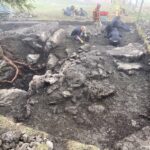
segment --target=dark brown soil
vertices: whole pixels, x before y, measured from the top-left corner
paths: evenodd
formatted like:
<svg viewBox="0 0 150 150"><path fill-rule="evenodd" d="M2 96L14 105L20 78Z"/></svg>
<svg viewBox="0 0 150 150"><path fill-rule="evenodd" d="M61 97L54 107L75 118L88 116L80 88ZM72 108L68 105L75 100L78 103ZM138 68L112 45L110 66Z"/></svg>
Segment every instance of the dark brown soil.
<svg viewBox="0 0 150 150"><path fill-rule="evenodd" d="M128 75L122 72L119 72L114 65L112 57L108 56L105 52L113 48L112 46L108 46L108 42L103 35L91 38L90 44L96 46L96 49L102 52L102 57L106 63L106 67L111 69L112 71L111 75L105 80L109 80L110 83L116 87L116 92L114 96L111 96L100 101L92 101L87 99L87 95L83 96L78 95L83 90L82 88L74 89L74 93L76 97L76 101L74 102L70 99L66 100L54 105L50 105L48 104L50 98L46 91L46 87L42 89L40 93L35 95L30 98L37 101L31 108L32 112L30 118L26 121L24 123L36 129L39 129L49 133L53 140L55 145L55 150L64 150L62 144L65 139L77 140L84 143L97 145L103 149L108 147L112 150L116 142L131 134L145 126L150 124L148 119L142 116L149 116L150 111L149 102L150 95L149 94L150 87L149 82L150 82L149 67L145 67L148 69L138 71L133 75ZM66 45L57 48L52 51L60 60L66 59L66 55L63 50L68 47L73 49L72 52L76 51L80 45L73 41L67 38ZM19 78L14 85L14 87L18 87L27 90L29 82L34 74L42 74L46 71L44 70L41 72L32 72L25 70L26 74ZM127 33L123 33L124 37L121 46L124 46L130 43L143 43L139 36L137 32L134 32L134 34ZM93 104L100 104L105 107L105 111L100 114L95 114L88 111L88 107ZM14 51L13 47L20 46L18 40L16 43L14 39L8 39L5 41L5 45L12 48L12 52ZM65 111L65 107L76 106L77 115L73 115ZM77 23L63 22L61 23L62 28L67 29L69 24L74 25ZM21 45L21 48L26 49L26 53L31 50L25 46ZM19 58L23 55L25 55L24 50L22 55L21 52ZM1 41L0 43L4 45L4 41ZM134 120L136 123L135 127L133 124ZM43 63L45 58L43 57Z"/></svg>

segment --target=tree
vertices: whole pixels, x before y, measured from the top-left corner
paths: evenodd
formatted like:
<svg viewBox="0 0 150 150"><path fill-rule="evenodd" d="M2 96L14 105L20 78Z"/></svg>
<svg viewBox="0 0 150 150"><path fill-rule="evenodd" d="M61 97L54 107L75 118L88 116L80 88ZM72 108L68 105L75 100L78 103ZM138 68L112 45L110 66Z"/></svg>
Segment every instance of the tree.
<svg viewBox="0 0 150 150"><path fill-rule="evenodd" d="M139 6L138 5L138 0L136 0L135 7Z"/></svg>
<svg viewBox="0 0 150 150"><path fill-rule="evenodd" d="M142 0L140 5L139 14L138 12L138 17L137 21L141 20L140 19L141 14L144 2L144 0Z"/></svg>
<svg viewBox="0 0 150 150"><path fill-rule="evenodd" d="M25 10L26 9L31 10L33 7L31 3L33 0L0 0L0 3L3 4L7 4L11 6L12 7L17 8L21 10Z"/></svg>

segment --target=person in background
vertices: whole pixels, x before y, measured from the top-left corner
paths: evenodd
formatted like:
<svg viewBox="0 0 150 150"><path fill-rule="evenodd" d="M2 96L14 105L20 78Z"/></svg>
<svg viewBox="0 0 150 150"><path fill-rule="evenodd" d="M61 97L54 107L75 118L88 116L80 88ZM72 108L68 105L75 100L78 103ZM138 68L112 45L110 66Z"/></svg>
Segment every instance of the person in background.
<svg viewBox="0 0 150 150"><path fill-rule="evenodd" d="M93 12L93 20L95 25L95 29L96 29L95 35L101 34L101 30L102 26L100 19L100 10L101 6L102 5L98 4L97 5Z"/></svg>
<svg viewBox="0 0 150 150"><path fill-rule="evenodd" d="M71 34L71 35L74 39L78 41L82 44L84 43L84 40L87 36L86 31L86 27L84 26L80 26L82 27L78 27L73 30Z"/></svg>
<svg viewBox="0 0 150 150"><path fill-rule="evenodd" d="M119 16L115 16L117 17L114 17L111 23L112 27L117 27L115 28L121 29L128 32L130 31L130 27L126 24L121 21L121 17Z"/></svg>
<svg viewBox="0 0 150 150"><path fill-rule="evenodd" d="M71 10L68 6L67 8L63 10L65 16L71 16L72 14Z"/></svg>
<svg viewBox="0 0 150 150"><path fill-rule="evenodd" d="M71 9L71 16L75 16L75 9L76 9L74 5L72 5L70 9Z"/></svg>
<svg viewBox="0 0 150 150"><path fill-rule="evenodd" d="M74 9L76 10L73 12L75 12L75 16L80 16L80 13L78 9Z"/></svg>
<svg viewBox="0 0 150 150"><path fill-rule="evenodd" d="M79 12L81 17L82 16L87 16L88 15L86 11L82 8L81 7Z"/></svg>

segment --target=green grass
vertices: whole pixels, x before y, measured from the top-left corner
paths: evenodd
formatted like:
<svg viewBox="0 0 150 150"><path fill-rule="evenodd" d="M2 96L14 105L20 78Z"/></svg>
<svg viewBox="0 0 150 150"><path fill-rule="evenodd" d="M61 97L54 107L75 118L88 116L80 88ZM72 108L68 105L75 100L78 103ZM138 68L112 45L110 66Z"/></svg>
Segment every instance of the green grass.
<svg viewBox="0 0 150 150"><path fill-rule="evenodd" d="M73 5L69 3L68 0L66 2L60 3L45 1L46 2L39 0L38 0L33 4L35 8L32 12L35 16L37 16L38 19L47 20L68 20L72 19L71 17L67 17L63 15L63 9L67 7L68 6L69 6ZM78 9L81 7L85 9L90 15L91 13L91 12L94 7L94 5L88 5L80 4L80 6L78 3L74 4Z"/></svg>
<svg viewBox="0 0 150 150"><path fill-rule="evenodd" d="M21 124L17 124L14 122L9 118L5 117L1 115L0 116L0 128L3 129L12 130L19 131L23 133L25 133L29 135L38 135L39 134L43 136L43 137L47 137L49 135L47 133L33 129L29 127L25 126Z"/></svg>

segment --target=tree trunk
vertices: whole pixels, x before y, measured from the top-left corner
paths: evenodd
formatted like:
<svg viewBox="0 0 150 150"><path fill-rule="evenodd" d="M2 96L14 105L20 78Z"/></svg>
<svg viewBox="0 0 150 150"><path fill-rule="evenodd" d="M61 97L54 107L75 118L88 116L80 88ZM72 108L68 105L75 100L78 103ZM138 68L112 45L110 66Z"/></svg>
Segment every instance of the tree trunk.
<svg viewBox="0 0 150 150"><path fill-rule="evenodd" d="M138 0L136 0L135 7L136 9L138 5Z"/></svg>
<svg viewBox="0 0 150 150"><path fill-rule="evenodd" d="M141 14L144 2L144 0L142 0L139 11L137 21L139 21Z"/></svg>

